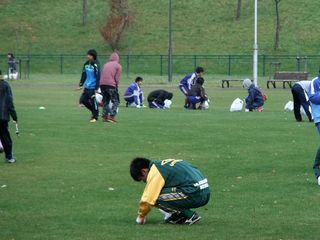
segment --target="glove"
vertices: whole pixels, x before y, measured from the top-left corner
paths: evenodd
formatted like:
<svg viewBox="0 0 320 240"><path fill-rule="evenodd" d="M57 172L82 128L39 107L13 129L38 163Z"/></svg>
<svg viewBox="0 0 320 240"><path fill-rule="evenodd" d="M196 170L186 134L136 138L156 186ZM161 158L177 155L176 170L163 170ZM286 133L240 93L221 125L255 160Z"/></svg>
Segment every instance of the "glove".
<svg viewBox="0 0 320 240"><path fill-rule="evenodd" d="M145 221L145 217L138 216L136 219L136 223L141 225L145 224L146 220Z"/></svg>

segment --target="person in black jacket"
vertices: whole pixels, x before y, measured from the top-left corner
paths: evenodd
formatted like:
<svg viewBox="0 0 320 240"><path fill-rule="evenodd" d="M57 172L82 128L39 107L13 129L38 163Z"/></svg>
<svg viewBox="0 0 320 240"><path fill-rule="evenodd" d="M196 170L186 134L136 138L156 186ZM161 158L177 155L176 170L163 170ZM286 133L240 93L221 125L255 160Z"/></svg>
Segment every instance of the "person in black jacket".
<svg viewBox="0 0 320 240"><path fill-rule="evenodd" d="M0 138L5 154L5 162L8 163L13 163L17 160L13 157L12 148L12 141L8 128L8 124L10 120L10 115L13 120L13 121L17 122L17 116L13 102L13 98L11 89L9 84L4 79L0 70Z"/></svg>
<svg viewBox="0 0 320 240"><path fill-rule="evenodd" d="M208 97L203 86L204 82L204 78L200 77L196 80L196 83L192 86L190 91L188 93L188 103L189 109L197 109L197 104L200 103L198 107L198 109L202 109L202 104L209 99L208 98Z"/></svg>
<svg viewBox="0 0 320 240"><path fill-rule="evenodd" d="M93 49L92 49L87 52L87 60L84 65L83 68L81 77L79 85L79 89L80 89L84 88L83 92L80 98L80 104L83 104L91 113L91 117L90 122L94 123L98 120L99 112L98 105L95 96L95 94L99 87L100 83L100 68L99 63L97 59L97 52Z"/></svg>
<svg viewBox="0 0 320 240"><path fill-rule="evenodd" d="M161 109L165 109L165 102L166 100L170 100L173 98L173 94L167 91L160 89L161 90L156 90L152 92L149 94L147 99L149 104L149 107L152 108Z"/></svg>

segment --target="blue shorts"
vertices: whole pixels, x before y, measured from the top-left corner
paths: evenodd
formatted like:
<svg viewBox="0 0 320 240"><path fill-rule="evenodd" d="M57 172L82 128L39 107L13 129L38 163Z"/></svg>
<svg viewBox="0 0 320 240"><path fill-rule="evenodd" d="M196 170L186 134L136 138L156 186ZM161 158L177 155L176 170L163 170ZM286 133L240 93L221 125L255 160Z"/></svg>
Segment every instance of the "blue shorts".
<svg viewBox="0 0 320 240"><path fill-rule="evenodd" d="M189 90L187 86L183 85L179 85L179 88L182 93L186 96L188 95Z"/></svg>
<svg viewBox="0 0 320 240"><path fill-rule="evenodd" d="M188 99L188 103L195 104L202 102L202 101L201 97L197 96L189 96Z"/></svg>

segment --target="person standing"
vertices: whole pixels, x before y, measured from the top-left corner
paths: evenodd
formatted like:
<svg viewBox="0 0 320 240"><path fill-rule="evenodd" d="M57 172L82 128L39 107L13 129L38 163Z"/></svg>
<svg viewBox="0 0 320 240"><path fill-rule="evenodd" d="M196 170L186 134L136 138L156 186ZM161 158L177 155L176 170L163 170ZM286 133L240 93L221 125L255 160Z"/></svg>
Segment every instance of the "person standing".
<svg viewBox="0 0 320 240"><path fill-rule="evenodd" d="M87 53L87 60L83 66L83 68L81 78L79 85L79 89L80 89L84 88L83 92L80 98L80 104L83 104L91 113L91 117L90 121L91 123L95 123L98 119L99 113L98 105L95 98L95 93L98 89L99 87L100 75L100 68L99 63L97 59L97 53L94 49L90 49Z"/></svg>
<svg viewBox="0 0 320 240"><path fill-rule="evenodd" d="M104 106L103 119L106 122L117 123L116 117L120 100L119 98L118 87L121 77L122 71L122 67L119 62L119 56L117 52L113 52L110 57L108 62L104 65L102 70L100 86L103 97Z"/></svg>
<svg viewBox="0 0 320 240"><path fill-rule="evenodd" d="M302 118L300 110L301 106L302 106L308 118L309 122L313 122L313 118L311 112L309 100L307 93L309 90L311 85L311 81L299 81L293 85L292 89L291 89L293 97L294 107L294 115L297 122L301 122Z"/></svg>
<svg viewBox="0 0 320 240"><path fill-rule="evenodd" d="M13 97L10 85L5 81L3 76L2 75L1 70L0 73L0 139L3 146L3 149L5 153L5 162L8 163L14 163L17 161L16 160L13 156L12 149L13 145L9 130L8 129L8 124L10 120L10 117L17 123L18 120L13 101Z"/></svg>

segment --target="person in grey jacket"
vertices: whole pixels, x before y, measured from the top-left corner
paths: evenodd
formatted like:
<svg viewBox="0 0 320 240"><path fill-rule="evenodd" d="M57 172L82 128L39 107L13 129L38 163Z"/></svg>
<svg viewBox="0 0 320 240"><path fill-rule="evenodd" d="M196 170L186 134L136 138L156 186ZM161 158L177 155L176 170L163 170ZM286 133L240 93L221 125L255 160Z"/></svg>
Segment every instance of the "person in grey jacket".
<svg viewBox="0 0 320 240"><path fill-rule="evenodd" d="M12 163L16 162L15 158L13 157L12 148L13 144L12 141L8 127L8 124L10 120L10 115L13 120L13 121L17 122L17 113L16 113L13 101L13 97L10 85L4 79L0 70L0 138L5 154L5 162L8 163Z"/></svg>

